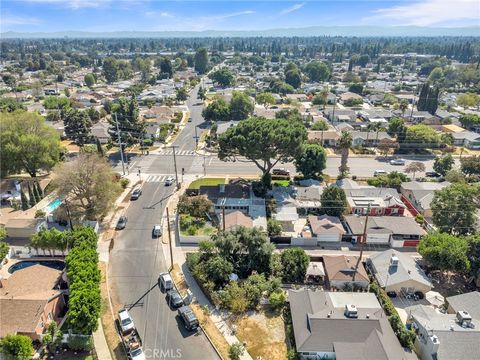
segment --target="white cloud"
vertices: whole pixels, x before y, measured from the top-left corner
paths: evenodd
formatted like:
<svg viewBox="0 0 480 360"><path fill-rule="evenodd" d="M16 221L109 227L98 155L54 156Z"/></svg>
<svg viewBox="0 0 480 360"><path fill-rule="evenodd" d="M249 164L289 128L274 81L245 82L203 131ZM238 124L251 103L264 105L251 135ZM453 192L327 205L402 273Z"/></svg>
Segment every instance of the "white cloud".
<svg viewBox="0 0 480 360"><path fill-rule="evenodd" d="M286 15L296 11L304 7L305 5L305 3L300 3L292 6L283 10L278 14L281 15Z"/></svg>
<svg viewBox="0 0 480 360"><path fill-rule="evenodd" d="M219 15L208 17L208 19L215 20L221 20L236 17L245 15L249 15L254 13L254 11L248 10L244 11L241 11L233 13L227 14Z"/></svg>
<svg viewBox="0 0 480 360"><path fill-rule="evenodd" d="M77 10L83 8L98 8L109 4L111 0L54 0L26 0L27 2L36 3L54 4L74 10Z"/></svg>
<svg viewBox="0 0 480 360"><path fill-rule="evenodd" d="M8 14L2 14L1 20L2 26L23 25L37 25L41 23L41 20L36 18L31 17L19 16Z"/></svg>
<svg viewBox="0 0 480 360"><path fill-rule="evenodd" d="M167 12L165 12L148 11L143 14L147 17L158 17L171 18L176 17L172 14Z"/></svg>
<svg viewBox="0 0 480 360"><path fill-rule="evenodd" d="M480 2L477 0L457 0L453 2L450 0L424 0L413 3L375 10L372 16L366 17L362 19L362 23L367 23L372 25L381 24L421 26L440 25L444 25L461 20L475 20L480 18Z"/></svg>

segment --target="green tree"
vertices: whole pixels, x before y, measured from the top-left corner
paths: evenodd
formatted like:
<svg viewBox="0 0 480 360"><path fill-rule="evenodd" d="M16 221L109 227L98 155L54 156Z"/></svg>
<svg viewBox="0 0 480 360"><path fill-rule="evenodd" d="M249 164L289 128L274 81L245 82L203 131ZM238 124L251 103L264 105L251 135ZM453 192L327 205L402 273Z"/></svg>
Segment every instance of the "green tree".
<svg viewBox="0 0 480 360"><path fill-rule="evenodd" d="M81 111L72 109L67 111L66 115L64 119L64 127L66 136L73 141L74 141L77 146L82 147L91 140L91 129L93 125L91 119L86 111Z"/></svg>
<svg viewBox="0 0 480 360"><path fill-rule="evenodd" d="M445 176L447 172L451 170L454 163L454 160L451 154L447 154L440 157L437 157L434 162L433 167L434 171L435 171L443 176Z"/></svg>
<svg viewBox="0 0 480 360"><path fill-rule="evenodd" d="M168 76L168 78L171 78L173 76L174 70L170 59L166 57L162 57L160 60L160 73L167 74Z"/></svg>
<svg viewBox="0 0 480 360"><path fill-rule="evenodd" d="M202 266L205 277L208 281L213 281L217 288L221 287L228 282L230 276L234 270L233 265L224 258L220 256L216 255L206 261Z"/></svg>
<svg viewBox="0 0 480 360"><path fill-rule="evenodd" d="M235 76L231 70L225 67L215 71L209 75L209 78L220 85L221 87L225 87L232 86L235 84Z"/></svg>
<svg viewBox="0 0 480 360"><path fill-rule="evenodd" d="M329 79L330 75L330 70L326 64L318 61L311 61L311 62L307 64L305 68L305 72L308 76L310 80L314 82L325 81Z"/></svg>
<svg viewBox="0 0 480 360"><path fill-rule="evenodd" d="M480 97L477 93L467 92L469 93L459 94L457 97L457 105L461 106L465 108L478 106L480 103Z"/></svg>
<svg viewBox="0 0 480 360"><path fill-rule="evenodd" d="M304 144L302 148L302 152L295 160L295 164L297 171L302 173L305 178L316 178L321 176L322 172L326 167L326 160L327 156L324 148L317 144Z"/></svg>
<svg viewBox="0 0 480 360"><path fill-rule="evenodd" d="M285 250L281 252L281 262L283 269L283 281L293 283L303 283L306 273L308 266L310 260L309 257L303 249L298 247L293 247Z"/></svg>
<svg viewBox="0 0 480 360"><path fill-rule="evenodd" d="M285 73L285 82L290 85L294 88L296 89L297 88L301 85L301 77L300 73L298 69L292 69L294 70L290 70Z"/></svg>
<svg viewBox="0 0 480 360"><path fill-rule="evenodd" d="M285 305L286 299L284 292L280 290L281 291L276 291L271 293L269 297L269 306L275 311L281 308Z"/></svg>
<svg viewBox="0 0 480 360"><path fill-rule="evenodd" d="M445 233L435 232L425 236L419 244L418 251L430 267L444 271L463 272L470 268L470 262L467 256L468 246L467 240L462 237L458 237Z"/></svg>
<svg viewBox="0 0 480 360"><path fill-rule="evenodd" d="M181 87L183 88L177 88L176 91L176 100L180 102L186 101L188 98L188 93L185 87Z"/></svg>
<svg viewBox="0 0 480 360"><path fill-rule="evenodd" d="M331 186L324 189L321 196L321 211L325 214L332 216L340 217L344 213L347 206L347 202L345 192L340 188L335 186Z"/></svg>
<svg viewBox="0 0 480 360"><path fill-rule="evenodd" d="M283 230L282 226L280 222L272 218L269 218L267 222L267 229L268 235L272 237L279 236L280 236Z"/></svg>
<svg viewBox="0 0 480 360"><path fill-rule="evenodd" d="M243 120L248 118L252 114L254 109L254 105L252 101L248 95L244 92L238 91L234 91L230 103L230 116L232 120Z"/></svg>
<svg viewBox="0 0 480 360"><path fill-rule="evenodd" d="M127 146L131 146L139 143L145 137L146 131L146 125L144 121L140 120L139 115L139 107L136 99L133 96L129 99L124 97L120 98L116 112L109 120L110 127L108 131L114 143L117 143L118 139L116 122L118 121L118 129L120 133L121 142Z"/></svg>
<svg viewBox="0 0 480 360"><path fill-rule="evenodd" d="M7 335L0 340L0 351L3 356L6 360L31 360L34 350L32 343L32 341L29 337L22 335Z"/></svg>
<svg viewBox="0 0 480 360"><path fill-rule="evenodd" d="M480 175L480 156L475 155L473 156L462 157L460 160L461 167L461 171L465 174L469 176L474 175Z"/></svg>
<svg viewBox="0 0 480 360"><path fill-rule="evenodd" d="M477 200L480 193L479 188L475 186L461 183L456 183L435 192L434 197L431 203L432 217L433 223L440 231L455 234L467 234L473 232L476 220L475 213L478 206Z"/></svg>
<svg viewBox="0 0 480 360"><path fill-rule="evenodd" d="M27 183L28 192L29 196L29 201L30 207L34 207L36 204L36 200L34 196L34 194L31 187L30 183Z"/></svg>
<svg viewBox="0 0 480 360"><path fill-rule="evenodd" d="M119 182L116 180L115 175L108 161L95 154L81 154L74 160L61 164L56 170L56 177L54 182L57 187L59 194L70 199L70 210L73 216L79 217L84 214L89 220L95 220L102 219L113 207L115 201L122 191Z"/></svg>
<svg viewBox="0 0 480 360"><path fill-rule="evenodd" d="M203 74L207 72L208 66L209 61L207 49L205 48L200 48L196 50L196 51L194 59L194 64L195 72L196 70L199 74Z"/></svg>
<svg viewBox="0 0 480 360"><path fill-rule="evenodd" d="M206 100L207 96L206 97L207 92L204 88L200 86L197 94L197 98L203 101Z"/></svg>
<svg viewBox="0 0 480 360"><path fill-rule="evenodd" d="M19 101L15 99L8 97L2 97L4 98L0 98L0 111L13 112L19 110L26 110L25 106Z"/></svg>
<svg viewBox="0 0 480 360"><path fill-rule="evenodd" d="M262 231L257 228L252 228L238 227L233 230L219 233L212 238L218 251L218 255L225 259L233 265L235 274L236 272L241 277L246 277L254 271L258 273L268 273L270 269L270 261L274 247L269 242L268 238Z"/></svg>
<svg viewBox="0 0 480 360"><path fill-rule="evenodd" d="M238 156L245 157L254 163L262 172L263 178L279 162L287 162L291 161L301 153L303 144L306 139L306 131L302 123L295 121L289 121L285 119L250 118L229 129L219 137L219 158L224 161L235 161Z"/></svg>
<svg viewBox="0 0 480 360"><path fill-rule="evenodd" d="M118 80L119 76L119 65L117 59L116 59L112 57L108 57L103 60L103 64L102 66L103 70L103 74L105 78L108 83L112 83Z"/></svg>
<svg viewBox="0 0 480 360"><path fill-rule="evenodd" d="M313 123L310 129L316 131L324 131L328 130L328 123L324 120L321 119Z"/></svg>
<svg viewBox="0 0 480 360"><path fill-rule="evenodd" d="M47 125L42 117L36 113L22 112L17 112L13 113L0 113L0 142L2 145L0 149L1 167L3 177L4 176L25 171L32 177L36 177L40 170L47 171L51 170L56 163L60 160L60 155L62 151L59 135L51 126Z"/></svg>
<svg viewBox="0 0 480 360"><path fill-rule="evenodd" d="M350 85L348 90L353 93L355 93L361 95L363 92L363 85L360 83L354 83Z"/></svg>
<svg viewBox="0 0 480 360"><path fill-rule="evenodd" d="M205 120L214 122L221 121L228 121L230 117L230 110L229 106L223 98L217 97L206 107L202 111L202 115Z"/></svg>
<svg viewBox="0 0 480 360"><path fill-rule="evenodd" d="M268 92L263 92L256 95L256 101L258 104L265 105L263 106L267 109L269 105L273 105L276 103L275 98L272 93Z"/></svg>
<svg viewBox="0 0 480 360"><path fill-rule="evenodd" d="M391 152L395 152L399 147L398 141L387 138L383 138L385 139L380 140L377 146L377 150L378 150L380 154L384 155L386 158Z"/></svg>
<svg viewBox="0 0 480 360"><path fill-rule="evenodd" d="M96 82L96 80L93 74L89 73L84 76L84 81L87 87L91 88Z"/></svg>
<svg viewBox="0 0 480 360"><path fill-rule="evenodd" d="M342 131L340 139L338 143L338 146L340 150L341 154L341 164L339 168L339 177L343 178L347 175L349 171L348 162L349 151L352 145L353 138L352 137L351 133L346 131Z"/></svg>
<svg viewBox="0 0 480 360"><path fill-rule="evenodd" d="M408 127L406 131L406 137L404 145L410 148L433 148L438 147L440 141L440 137L434 129L426 125L419 124L417 125L413 125Z"/></svg>
<svg viewBox="0 0 480 360"><path fill-rule="evenodd" d="M23 211L25 211L29 209L29 203L26 195L22 187L20 191L21 201L21 206Z"/></svg>
<svg viewBox="0 0 480 360"><path fill-rule="evenodd" d="M475 114L467 114L460 116L459 120L463 127L467 128L465 129L470 129L474 126L479 126L480 124L480 116Z"/></svg>

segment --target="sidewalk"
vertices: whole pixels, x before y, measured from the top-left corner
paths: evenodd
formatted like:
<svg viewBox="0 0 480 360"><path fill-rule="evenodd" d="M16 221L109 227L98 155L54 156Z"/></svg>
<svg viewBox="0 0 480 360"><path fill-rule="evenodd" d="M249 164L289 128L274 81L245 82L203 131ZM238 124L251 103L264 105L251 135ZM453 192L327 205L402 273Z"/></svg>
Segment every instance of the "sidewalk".
<svg viewBox="0 0 480 360"><path fill-rule="evenodd" d="M105 338L102 324L100 320L98 322L98 326L97 330L93 333L94 344L96 353L98 360L112 360L112 358Z"/></svg>

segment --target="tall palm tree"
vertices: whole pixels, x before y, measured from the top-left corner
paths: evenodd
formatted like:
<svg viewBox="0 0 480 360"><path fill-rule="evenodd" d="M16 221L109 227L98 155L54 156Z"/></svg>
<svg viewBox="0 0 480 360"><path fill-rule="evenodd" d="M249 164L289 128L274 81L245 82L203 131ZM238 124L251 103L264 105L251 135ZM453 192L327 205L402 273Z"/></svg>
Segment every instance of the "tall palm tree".
<svg viewBox="0 0 480 360"><path fill-rule="evenodd" d="M347 175L349 171L348 162L349 149L351 148L353 139L351 133L346 131L342 131L340 139L338 143L338 147L340 148L341 152L341 164L339 168L339 178L343 178Z"/></svg>
<svg viewBox="0 0 480 360"><path fill-rule="evenodd" d="M399 104L399 108L402 114L402 117L404 117L405 113L408 108L408 102L406 100L402 100Z"/></svg>

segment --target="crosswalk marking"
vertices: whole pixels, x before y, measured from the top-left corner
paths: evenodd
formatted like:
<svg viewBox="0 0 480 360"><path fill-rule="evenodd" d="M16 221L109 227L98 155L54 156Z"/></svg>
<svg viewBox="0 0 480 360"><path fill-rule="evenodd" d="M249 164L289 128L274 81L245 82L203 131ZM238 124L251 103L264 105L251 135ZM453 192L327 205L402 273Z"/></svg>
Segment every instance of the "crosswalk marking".
<svg viewBox="0 0 480 360"><path fill-rule="evenodd" d="M164 182L168 175L148 175L148 176L145 181L148 182Z"/></svg>
<svg viewBox="0 0 480 360"><path fill-rule="evenodd" d="M175 155L180 156L189 156L196 155L195 151L191 150L183 150L181 151L177 151L176 150ZM158 153L161 155L173 155L173 150L165 150Z"/></svg>

